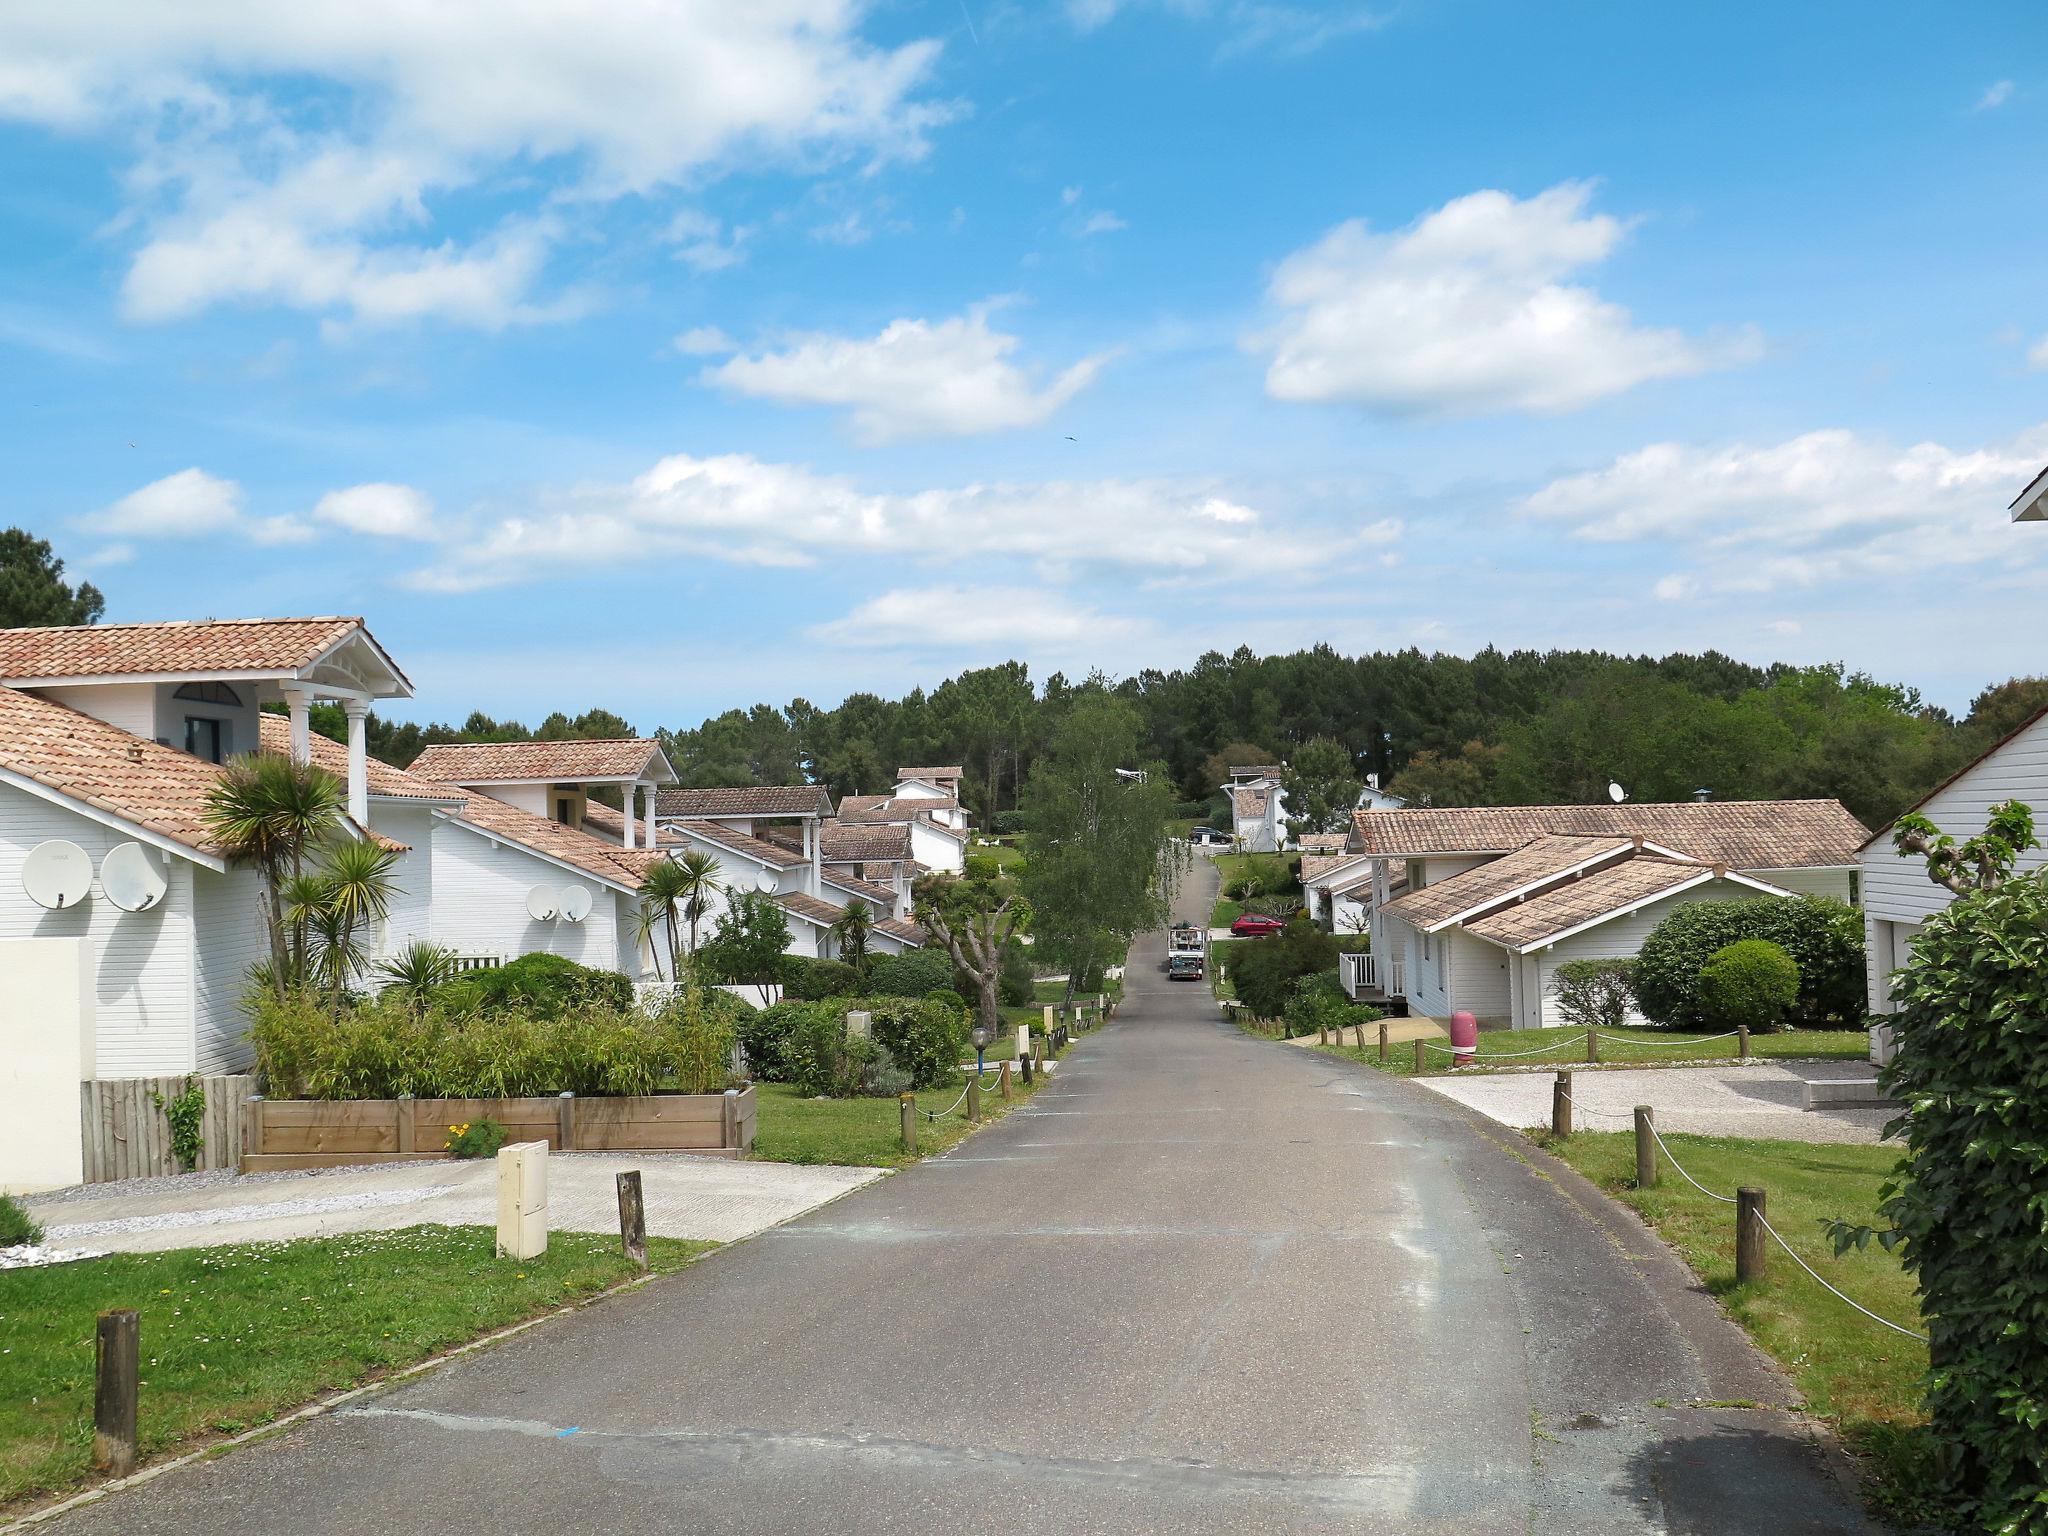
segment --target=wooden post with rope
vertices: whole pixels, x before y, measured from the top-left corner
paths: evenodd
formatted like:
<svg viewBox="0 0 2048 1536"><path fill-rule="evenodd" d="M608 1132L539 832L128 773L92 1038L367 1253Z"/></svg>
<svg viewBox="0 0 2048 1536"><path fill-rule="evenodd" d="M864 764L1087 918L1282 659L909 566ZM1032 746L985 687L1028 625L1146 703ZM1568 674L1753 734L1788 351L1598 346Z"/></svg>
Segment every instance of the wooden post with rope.
<svg viewBox="0 0 2048 1536"><path fill-rule="evenodd" d="M1558 1070L1553 1085L1551 1127L1553 1134L1559 1137L1569 1137L1573 1132L1573 1124L1571 1092L1573 1079L1570 1071Z"/></svg>
<svg viewBox="0 0 2048 1536"><path fill-rule="evenodd" d="M1637 1105L1634 1109L1636 1172L1636 1184L1639 1189L1656 1188L1658 1181L1658 1168L1653 1123L1653 1106Z"/></svg>

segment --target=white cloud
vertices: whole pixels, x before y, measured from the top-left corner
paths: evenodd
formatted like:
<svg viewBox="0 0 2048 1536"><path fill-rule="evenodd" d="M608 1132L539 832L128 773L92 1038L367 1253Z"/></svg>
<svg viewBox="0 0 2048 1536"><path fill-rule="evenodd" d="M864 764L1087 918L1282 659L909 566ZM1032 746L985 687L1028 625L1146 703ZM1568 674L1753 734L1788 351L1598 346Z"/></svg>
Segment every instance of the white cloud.
<svg viewBox="0 0 2048 1536"><path fill-rule="evenodd" d="M671 344L674 351L684 356L705 356L725 354L737 351L737 345L727 333L717 326L704 326L690 329L676 336Z"/></svg>
<svg viewBox="0 0 2048 1536"><path fill-rule="evenodd" d="M634 0L607 6L540 0L509 7L486 0L363 0L344 6L280 6L268 0L193 0L139 7L126 0L67 0L66 5L0 7L0 115L71 131L122 134L140 147L131 185L147 240L128 279L127 306L137 318L167 319L236 298L380 320L430 313L489 327L566 312L530 298L549 231L539 212L565 179L580 197L656 194L743 165L780 164L806 172L853 157L915 157L950 109L917 99L938 47L931 39L879 47L858 34L864 9L846 0ZM527 204L477 247L402 234L431 222L428 195L484 186ZM307 194L323 179L338 184L329 200Z"/></svg>
<svg viewBox="0 0 2048 1536"><path fill-rule="evenodd" d="M1562 279L1611 255L1627 231L1621 220L1587 212L1591 186L1568 182L1524 201L1500 191L1482 191L1454 200L1393 235L1373 234L1361 220L1348 221L1279 264L1268 292L1281 318L1247 345L1271 355L1266 388L1277 399L1296 401L1346 401L1396 413L1562 412L1656 379L1695 373L1753 353L1754 339L1716 347L1699 344L1676 330L1639 327L1626 309Z"/></svg>
<svg viewBox="0 0 2048 1536"><path fill-rule="evenodd" d="M1079 606L1054 591L1023 587L934 586L921 589L894 589L864 603L842 618L811 627L807 633L814 639L842 647L957 651L963 647L1009 646L1054 647L1092 643L1129 634L1135 625Z"/></svg>
<svg viewBox="0 0 2048 1536"><path fill-rule="evenodd" d="M1657 581L1653 588L1653 595L1661 601L1678 601L1689 597L1693 592L1695 585L1691 578L1675 574L1665 576Z"/></svg>
<svg viewBox="0 0 2048 1536"><path fill-rule="evenodd" d="M1767 622L1764 627L1771 634L1785 638L1797 637L1803 633L1803 626L1798 620L1780 619Z"/></svg>
<svg viewBox="0 0 2048 1536"><path fill-rule="evenodd" d="M1155 9L1216 26L1223 34L1218 52L1222 57L1260 50L1295 57L1307 55L1333 41L1380 27L1387 20L1383 13L1358 5L1284 3L1280 0L1067 0L1065 11L1069 23L1082 33L1098 30L1124 11Z"/></svg>
<svg viewBox="0 0 2048 1536"><path fill-rule="evenodd" d="M1989 86L1983 91L1975 104L1974 110L1981 112L1998 109L2011 99L2015 89L2015 83L2009 79L2002 79Z"/></svg>
<svg viewBox="0 0 2048 1536"><path fill-rule="evenodd" d="M1106 210L1093 213L1081 224L1079 232L1084 238L1100 234L1118 232L1129 228L1128 222L1112 212Z"/></svg>
<svg viewBox="0 0 2048 1536"><path fill-rule="evenodd" d="M381 538L432 540L437 536L433 503L426 494L408 485L389 483L367 483L327 493L315 506L313 515L316 519L358 533Z"/></svg>
<svg viewBox="0 0 2048 1536"><path fill-rule="evenodd" d="M2027 352L2027 363L2030 368L2037 371L2048 371L2048 335L2044 335Z"/></svg>
<svg viewBox="0 0 2048 1536"><path fill-rule="evenodd" d="M665 239L677 248L676 257L701 272L719 271L737 264L745 258L744 248L754 232L752 226L734 226L729 231L720 219L694 209L685 209L676 214L667 229Z"/></svg>
<svg viewBox="0 0 2048 1536"><path fill-rule="evenodd" d="M317 531L302 521L287 515L277 515L257 520L244 526L248 535L257 544L267 546L279 546L305 544L318 537Z"/></svg>
<svg viewBox="0 0 2048 1536"><path fill-rule="evenodd" d="M1041 574L1082 570L1162 578L1277 580L1328 569L1364 550L1385 550L1401 537L1402 523L1387 517L1338 532L1278 526L1260 511L1220 496L1214 486L1148 481L983 483L904 494L865 492L846 479L739 455L699 458L679 453L626 483L600 482L534 494L532 506L449 546L439 564L412 572L405 583L420 590L466 591L662 559L706 560L773 568L868 557L935 568L984 559L1031 562Z"/></svg>
<svg viewBox="0 0 2048 1536"><path fill-rule="evenodd" d="M849 409L857 436L874 444L921 437L966 435L1035 425L1046 420L1091 381L1105 359L1102 355L1081 359L1041 387L1036 376L1011 360L1019 338L990 329L985 306L947 320L898 319L870 339L807 333L793 338L783 350L738 356L704 371L701 379L745 395L796 405L824 405Z"/></svg>
<svg viewBox="0 0 2048 1536"><path fill-rule="evenodd" d="M132 543L114 541L86 556L85 565L92 570L99 570L127 564L133 561L138 551Z"/></svg>
<svg viewBox="0 0 2048 1536"><path fill-rule="evenodd" d="M1809 586L1871 574L1895 576L1931 568L1997 561L2009 565L2041 559L2040 547L2015 538L2006 505L2048 456L2048 425L2003 445L1962 450L1930 442L1902 447L1842 429L1816 431L1780 443L1709 448L1666 442L1621 456L1606 468L1562 477L1527 498L1523 509L1535 517L1571 524L1578 537L1599 541L1659 540L1692 552L1708 585L1725 592Z"/></svg>
<svg viewBox="0 0 2048 1536"><path fill-rule="evenodd" d="M243 494L239 484L192 467L161 478L132 492L107 507L78 519L81 526L100 533L138 538L176 538L215 533L232 527L239 523Z"/></svg>

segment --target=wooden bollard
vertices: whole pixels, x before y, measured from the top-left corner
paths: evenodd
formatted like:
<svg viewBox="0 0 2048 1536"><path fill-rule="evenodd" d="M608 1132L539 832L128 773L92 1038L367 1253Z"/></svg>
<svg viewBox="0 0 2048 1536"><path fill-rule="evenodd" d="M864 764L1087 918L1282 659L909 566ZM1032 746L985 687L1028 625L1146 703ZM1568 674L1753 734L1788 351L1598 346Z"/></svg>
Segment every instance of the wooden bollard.
<svg viewBox="0 0 2048 1536"><path fill-rule="evenodd" d="M1032 1057L1028 1054L1020 1054L1018 1064L1023 1085L1030 1086L1034 1080Z"/></svg>
<svg viewBox="0 0 2048 1536"><path fill-rule="evenodd" d="M978 1074L968 1078L966 1086L966 1113L970 1123L979 1121L981 1114L981 1092Z"/></svg>
<svg viewBox="0 0 2048 1536"><path fill-rule="evenodd" d="M1556 1073L1553 1088L1551 1127L1554 1135L1561 1137L1569 1137L1573 1131L1571 1090L1573 1081L1571 1072L1561 1070Z"/></svg>
<svg viewBox="0 0 2048 1536"><path fill-rule="evenodd" d="M1597 1030L1589 1028L1586 1033L1586 1062L1590 1064L1597 1064L1599 1060L1599 1035Z"/></svg>
<svg viewBox="0 0 2048 1536"><path fill-rule="evenodd" d="M1765 1276L1767 1235L1764 1227L1766 1196L1763 1188L1739 1187L1737 1193L1736 1266L1738 1284L1763 1280Z"/></svg>
<svg viewBox="0 0 2048 1536"><path fill-rule="evenodd" d="M1378 1058L1381 1064L1385 1064L1389 1061L1390 1041L1388 1020L1382 1018L1378 1024ZM1361 1050L1364 1045L1361 1039Z"/></svg>
<svg viewBox="0 0 2048 1536"><path fill-rule="evenodd" d="M638 1169L616 1174L616 1186L622 1245L625 1254L643 1271L648 1267L644 1207L641 1173Z"/></svg>
<svg viewBox="0 0 2048 1536"><path fill-rule="evenodd" d="M1656 1188L1658 1181L1658 1167L1653 1126L1653 1107L1639 1104L1634 1109L1636 1168L1636 1182L1639 1189Z"/></svg>
<svg viewBox="0 0 2048 1536"><path fill-rule="evenodd" d="M1414 1042L1414 1072L1419 1075L1424 1073L1426 1069L1426 1046L1423 1039L1417 1038Z"/></svg>
<svg viewBox="0 0 2048 1536"><path fill-rule="evenodd" d="M1739 1026L1737 1031L1738 1045L1738 1059L1746 1061L1750 1059L1750 1048L1749 1031L1747 1026Z"/></svg>
<svg viewBox="0 0 2048 1536"><path fill-rule="evenodd" d="M1013 1096L1011 1069L1011 1064L1006 1060L999 1065L999 1090L1001 1098L1007 1102L1011 1100Z"/></svg>
<svg viewBox="0 0 2048 1536"><path fill-rule="evenodd" d="M117 1477L129 1475L136 1465L139 1373L139 1313L126 1308L98 1314L95 1349L94 1460L96 1467Z"/></svg>
<svg viewBox="0 0 2048 1536"><path fill-rule="evenodd" d="M1329 1045L1328 1030L1326 1023L1319 1023L1318 1028L1318 1033L1319 1045L1325 1046Z"/></svg>
<svg viewBox="0 0 2048 1536"><path fill-rule="evenodd" d="M916 1152L918 1143L915 1098L913 1093L905 1092L899 1096L902 1147L905 1152Z"/></svg>

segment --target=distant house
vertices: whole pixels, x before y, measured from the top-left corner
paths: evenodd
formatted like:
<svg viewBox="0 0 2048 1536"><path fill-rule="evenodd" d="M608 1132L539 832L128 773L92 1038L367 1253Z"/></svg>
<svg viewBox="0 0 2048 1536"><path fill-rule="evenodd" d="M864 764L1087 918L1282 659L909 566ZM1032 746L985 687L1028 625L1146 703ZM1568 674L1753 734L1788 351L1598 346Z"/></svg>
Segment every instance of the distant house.
<svg viewBox="0 0 2048 1536"><path fill-rule="evenodd" d="M1346 962L1355 994L1402 999L1413 1013L1436 1017L1467 1010L1489 1025L1528 1029L1558 1023L1554 993L1557 967L1576 958L1630 958L1665 915L1687 901L1806 894L1856 899L1858 851L1866 831L1836 800L1810 800L1367 811L1355 812L1347 852L1369 863L1372 955Z"/></svg>
<svg viewBox="0 0 2048 1536"><path fill-rule="evenodd" d="M1859 851L1872 1011L1891 1012L1890 974L1910 963L1912 941L1925 921L1955 899L1954 893L1928 878L1924 856L1900 854L1893 846L1893 825L1871 836ZM1910 808L1961 842L1983 831L1992 807L2011 799L2028 805L2036 814L2037 826L2048 833L2048 709L2036 714ZM2018 869L2029 872L2048 866L2048 852L2038 848L2020 857Z"/></svg>
<svg viewBox="0 0 2048 1536"><path fill-rule="evenodd" d="M1290 839L1283 784L1286 766L1270 764L1233 766L1222 789L1229 799L1232 816L1232 839L1245 852L1273 852L1307 844ZM1406 804L1402 799L1379 788L1378 774L1369 774L1355 804L1361 810L1397 809Z"/></svg>

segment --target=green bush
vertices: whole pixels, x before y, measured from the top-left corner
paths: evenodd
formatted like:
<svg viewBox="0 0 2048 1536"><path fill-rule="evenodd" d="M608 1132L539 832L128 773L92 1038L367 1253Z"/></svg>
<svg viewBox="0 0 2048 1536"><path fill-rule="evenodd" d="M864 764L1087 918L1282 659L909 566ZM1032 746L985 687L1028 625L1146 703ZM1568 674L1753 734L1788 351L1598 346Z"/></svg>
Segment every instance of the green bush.
<svg viewBox="0 0 2048 1536"><path fill-rule="evenodd" d="M891 1096L911 1087L910 1075L898 1068L887 1046L875 1036L851 1036L846 1029L847 999L837 999L825 1002L798 1005L786 1053L792 1082L803 1095L842 1098L862 1096Z"/></svg>
<svg viewBox="0 0 2048 1536"><path fill-rule="evenodd" d="M1026 946L1012 938L1002 951L998 987L1000 1004L1011 1007L1030 1006L1036 1001L1036 990L1030 955Z"/></svg>
<svg viewBox="0 0 2048 1536"><path fill-rule="evenodd" d="M444 1149L458 1160L494 1158L505 1144L509 1134L505 1126L487 1116L474 1121L450 1126Z"/></svg>
<svg viewBox="0 0 2048 1536"><path fill-rule="evenodd" d="M1259 1018L1282 1018L1297 980L1336 968L1336 949L1331 937L1307 919L1295 919L1277 936L1251 941L1237 953L1230 974L1237 995Z"/></svg>
<svg viewBox="0 0 2048 1536"><path fill-rule="evenodd" d="M2037 873L1962 897L1927 920L1913 946L1912 963L1898 974L1892 1025L1897 1052L1883 1080L1909 1110L1902 1120L1908 1149L1882 1211L1904 1242L1904 1262L1919 1278L1931 1344L1925 1397L1947 1499L1963 1520L1982 1530L2036 1533L2048 1525L2048 1246L2043 1220L2048 1208L2048 880Z"/></svg>
<svg viewBox="0 0 2048 1536"><path fill-rule="evenodd" d="M954 969L950 958L942 949L926 948L906 951L896 955L878 955L871 961L866 991L873 997L887 996L921 998L935 990L955 988Z"/></svg>
<svg viewBox="0 0 2048 1536"><path fill-rule="evenodd" d="M1000 838L1020 835L1028 830L1028 819L1021 811L1013 810L995 812L991 820L991 831Z"/></svg>
<svg viewBox="0 0 2048 1536"><path fill-rule="evenodd" d="M531 1017L555 1017L567 1011L592 1006L629 1007L634 999L630 980L616 972L596 970L550 953L531 953L498 967L466 972L432 990L430 1005L455 1011L472 1012L496 1009L516 1011Z"/></svg>
<svg viewBox="0 0 2048 1536"><path fill-rule="evenodd" d="M1766 939L1783 947L1798 967L1801 988L1788 1020L1800 1027L1862 1027L1868 1015L1862 914L1842 902L1812 897L1760 897L1748 900L1702 901L1679 906L1660 922L1638 952L1634 981L1640 1010L1649 1019L1678 1028L1699 1029L1708 1023L1698 979L1707 961L1716 951L1743 939Z"/></svg>
<svg viewBox="0 0 2048 1536"><path fill-rule="evenodd" d="M893 1062L908 1078L912 1088L928 1089L955 1084L959 1077L959 1066L969 1047L969 1018L964 1003L947 1003L943 989L913 1003L890 999L874 999L863 1005L871 1012L873 1037L888 1051Z"/></svg>
<svg viewBox="0 0 2048 1536"><path fill-rule="evenodd" d="M964 877L969 880L994 880L1001 874L1002 862L992 855L984 854L968 854L964 856L963 871Z"/></svg>
<svg viewBox="0 0 2048 1536"><path fill-rule="evenodd" d="M790 1043L797 1024L808 1004L805 1000L790 999L754 1013L739 1023L737 1032L751 1078L756 1081L775 1083L791 1081Z"/></svg>
<svg viewBox="0 0 2048 1536"><path fill-rule="evenodd" d="M511 1012L419 1013L401 999L377 1000L335 1018L306 996L253 998L251 1035L266 1091L272 1098L379 1099L409 1095L432 1098L547 1096L566 1091L591 1096L720 1091L730 1078L729 1058L738 1023L749 1010L729 994L697 989L653 1017L631 1007L592 1004L546 1017Z"/></svg>
<svg viewBox="0 0 2048 1536"><path fill-rule="evenodd" d="M1705 1022L1710 1028L1722 1031L1745 1028L1757 1033L1778 1029L1800 995L1798 966L1783 947L1767 940L1739 940L1714 953L1702 969L1699 989Z"/></svg>
<svg viewBox="0 0 2048 1536"><path fill-rule="evenodd" d="M1621 1028L1635 1003L1634 977L1635 961L1627 959L1585 959L1565 962L1555 968L1553 993L1560 1015L1571 1024L1582 1029L1612 1031Z"/></svg>
<svg viewBox="0 0 2048 1536"><path fill-rule="evenodd" d="M0 1194L0 1247L40 1244L43 1237L43 1229L15 1199Z"/></svg>
<svg viewBox="0 0 2048 1536"><path fill-rule="evenodd" d="M859 974L851 964L836 960L789 956L783 984L784 996L801 1001L814 1001L857 993L863 988Z"/></svg>

